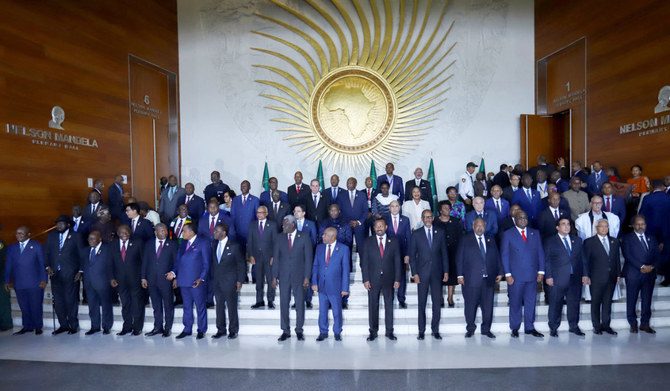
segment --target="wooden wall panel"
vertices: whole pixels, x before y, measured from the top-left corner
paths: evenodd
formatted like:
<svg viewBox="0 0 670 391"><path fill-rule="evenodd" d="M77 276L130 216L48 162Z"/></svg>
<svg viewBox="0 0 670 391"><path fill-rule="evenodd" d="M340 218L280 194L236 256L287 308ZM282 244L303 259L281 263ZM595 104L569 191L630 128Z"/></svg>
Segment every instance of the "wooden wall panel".
<svg viewBox="0 0 670 391"><path fill-rule="evenodd" d="M0 223L4 228L0 235L5 240L13 241L14 231L19 224L29 224L36 233L48 227L60 213L69 213L74 203L84 204L88 190L87 178L102 178L108 187L117 173L130 174L130 145L128 55L132 54L178 75L177 11L176 0L115 1L95 0L75 2L50 0L37 2L0 0L0 120ZM65 109L64 133L97 140L99 148L82 147L77 151L33 144L33 138L6 132L8 123L52 132L52 138L57 131L48 127L51 109L55 104Z"/></svg>
<svg viewBox="0 0 670 391"><path fill-rule="evenodd" d="M659 88L670 84L670 35L667 31L667 24L670 19L670 3L660 0L613 1L601 0L582 1L576 0L555 1L551 0L535 0L535 57L539 60L583 37L586 42L586 113L579 113L578 108L573 109L573 126L577 126L581 116L586 122L586 147L587 164L599 159L606 166L617 166L624 179L630 176L629 167L634 164L641 164L652 179L670 174L670 159L667 152L670 148L670 125L659 126L655 129L668 129L661 132L647 135L637 131L621 134L620 127L631 123L656 118L660 121L661 114L654 114Z"/></svg>

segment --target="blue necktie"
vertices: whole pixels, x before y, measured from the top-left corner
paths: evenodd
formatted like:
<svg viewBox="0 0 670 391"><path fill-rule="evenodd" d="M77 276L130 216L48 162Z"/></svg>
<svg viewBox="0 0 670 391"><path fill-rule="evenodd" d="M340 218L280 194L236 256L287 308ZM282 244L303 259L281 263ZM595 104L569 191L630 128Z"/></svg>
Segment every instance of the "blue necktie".
<svg viewBox="0 0 670 391"><path fill-rule="evenodd" d="M62 250L63 244L63 233L60 233L59 238L59 251Z"/></svg>
<svg viewBox="0 0 670 391"><path fill-rule="evenodd" d="M571 248L567 239L567 237L563 237L563 241L567 251L568 251L569 254L571 254ZM571 274L573 274L573 268L571 263Z"/></svg>
<svg viewBox="0 0 670 391"><path fill-rule="evenodd" d="M20 253L22 254L25 248L25 244L24 242L20 242Z"/></svg>
<svg viewBox="0 0 670 391"><path fill-rule="evenodd" d="M298 221L298 230L301 231L302 231L303 222L302 221Z"/></svg>
<svg viewBox="0 0 670 391"><path fill-rule="evenodd" d="M220 243L219 243L217 251L217 260L220 265L220 263L223 251L223 245Z"/></svg>
<svg viewBox="0 0 670 391"><path fill-rule="evenodd" d="M483 242L482 236L481 235L478 239L479 241L479 245L480 251L484 260L484 262L482 272L482 276L485 277L487 276L486 271L486 253L485 246Z"/></svg>
<svg viewBox="0 0 670 391"><path fill-rule="evenodd" d="M93 246L90 251L89 258L89 262L92 262L94 258L95 254L95 249Z"/></svg>
<svg viewBox="0 0 670 391"><path fill-rule="evenodd" d="M643 235L639 235L639 238L642 243L644 248L646 252L649 252L649 248L647 243L644 239L644 237Z"/></svg>
<svg viewBox="0 0 670 391"><path fill-rule="evenodd" d="M527 196L527 198L530 200L528 201L532 201L532 197L531 193L532 194L530 189L528 189L526 190Z"/></svg>
<svg viewBox="0 0 670 391"><path fill-rule="evenodd" d="M429 246L430 247L432 248L432 244L433 240L432 235L432 231L429 227L428 231L428 235L427 235Z"/></svg>

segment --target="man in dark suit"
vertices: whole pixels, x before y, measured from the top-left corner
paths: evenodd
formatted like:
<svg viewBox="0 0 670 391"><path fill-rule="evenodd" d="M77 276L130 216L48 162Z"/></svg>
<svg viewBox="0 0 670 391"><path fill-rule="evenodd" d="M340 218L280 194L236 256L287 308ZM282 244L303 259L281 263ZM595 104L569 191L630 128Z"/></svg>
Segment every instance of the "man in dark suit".
<svg viewBox="0 0 670 391"><path fill-rule="evenodd" d="M490 330L493 316L494 285L502 280L503 269L499 252L493 236L485 235L486 227L486 221L481 218L476 218L473 223L472 232L463 237L459 243L456 259L458 283L462 285L465 304L466 333L465 338L472 338L476 329L475 322L477 307L481 308L482 317L481 334L494 340L495 336Z"/></svg>
<svg viewBox="0 0 670 391"><path fill-rule="evenodd" d="M514 194L519 188L520 181L520 177L515 174L510 174L510 185L503 188L502 198L506 200L511 204L513 204L513 200Z"/></svg>
<svg viewBox="0 0 670 391"><path fill-rule="evenodd" d="M211 183L205 187L203 192L205 201L208 202L215 196L220 204L224 203L223 194L230 189L228 185L223 182L220 177L220 173L217 171L212 171L211 176L210 174Z"/></svg>
<svg viewBox="0 0 670 391"><path fill-rule="evenodd" d="M269 190L264 191L260 194L259 199L260 203L265 205L272 202L271 194L274 190L278 190L278 180L274 177L270 177L268 181L269 186ZM283 191L280 191L280 198L282 202L288 203L289 199L287 193Z"/></svg>
<svg viewBox="0 0 670 391"><path fill-rule="evenodd" d="M492 197L486 200L484 209L490 212L494 212L498 223L504 219L509 216L510 210L510 203L506 199L502 198L502 188L498 185L494 185L491 189L491 193Z"/></svg>
<svg viewBox="0 0 670 391"><path fill-rule="evenodd" d="M559 232L544 238L544 246L546 273L545 283L549 287L550 299L548 314L548 322L551 337L557 337L562 315L564 300L567 304L567 316L570 332L580 336L585 335L578 326L579 320L583 265L582 260L582 241L577 235L570 235L571 223L569 216L562 216L555 224L555 231Z"/></svg>
<svg viewBox="0 0 670 391"><path fill-rule="evenodd" d="M603 219L596 222L597 234L585 240L583 247L583 255L584 269L583 284L590 285L591 301L591 317L595 335L600 335L604 332L613 335L618 334L610 326L612 297L615 287L619 283L621 274L620 259L620 247L618 239L608 235L609 229L609 222Z"/></svg>
<svg viewBox="0 0 670 391"><path fill-rule="evenodd" d="M235 339L239 331L238 304L238 293L241 289L246 276L246 263L238 244L228 238L229 226L222 223L215 227L210 270L210 283L213 287L216 304L216 318L217 332L212 338L217 339L226 335L226 306L228 310L229 326L228 339Z"/></svg>
<svg viewBox="0 0 670 391"><path fill-rule="evenodd" d="M368 209L368 212L371 213L372 207L372 203L373 199L377 196L378 192L378 191L374 186L373 182L373 178L369 177L366 177L365 182L365 189L362 190L366 197Z"/></svg>
<svg viewBox="0 0 670 391"><path fill-rule="evenodd" d="M105 186L103 180L95 178L93 182L93 186L92 191L97 191L99 194L101 198L99 199L103 202L104 202L103 195L103 191Z"/></svg>
<svg viewBox="0 0 670 391"><path fill-rule="evenodd" d="M603 171L601 163L598 161L594 161L592 164L593 171L591 173L588 177L587 182L587 191L590 196L601 193L601 189L603 184L609 180L605 172Z"/></svg>
<svg viewBox="0 0 670 391"><path fill-rule="evenodd" d="M44 289L47 284L47 275L45 268L42 244L30 239L30 229L26 226L20 226L16 232L17 243L8 246L4 274L4 290L9 292L10 288L14 288L21 312L22 318L22 329L14 334L19 335L34 331L36 335L42 334L43 320L42 302L44 295Z"/></svg>
<svg viewBox="0 0 670 391"><path fill-rule="evenodd" d="M486 230L485 235L495 236L498 232L497 215L484 209L485 201L483 197L476 196L473 200L473 210L467 213L465 217L465 222L466 232L473 232L473 223L476 218L480 218L484 219L486 223L485 226Z"/></svg>
<svg viewBox="0 0 670 391"><path fill-rule="evenodd" d="M619 217L620 223L624 228L628 223L626 219L626 209L625 200L615 195L614 194L614 189L613 185L609 182L605 182L601 188L602 192L603 204L603 211L612 213Z"/></svg>
<svg viewBox="0 0 670 391"><path fill-rule="evenodd" d="M141 285L141 273L143 249L143 242L139 239L131 239L130 234L130 227L124 225L120 225L117 230L118 239L109 244L112 255L112 275L111 286L118 289L122 307L123 326L121 331L116 335L123 336L131 332L133 336L137 336L141 334L144 322L144 315L145 293Z"/></svg>
<svg viewBox="0 0 670 391"><path fill-rule="evenodd" d="M80 269L80 259L82 243L79 233L72 231L71 226L71 219L66 215L60 215L56 221L56 230L49 233L44 248L44 257L47 273L51 277L52 293L55 310L59 323L59 328L51 333L55 335L67 332L73 334L79 331L78 311L80 283L75 278Z"/></svg>
<svg viewBox="0 0 670 391"><path fill-rule="evenodd" d="M356 190L357 182L355 178L351 177L347 181L347 191L341 193L339 205L341 212L341 218L348 222L356 242L357 251L360 257L364 250L364 240L366 236L365 229L365 221L367 217L367 201L364 194Z"/></svg>
<svg viewBox="0 0 670 391"><path fill-rule="evenodd" d="M397 290L397 295L400 308L407 308L406 299L406 287L407 283L406 272L407 265L409 264L409 246L412 232L409 220L410 219L400 214L401 207L397 201L392 201L389 207L390 214L387 218L386 222L387 226L387 235L391 238L396 238L398 242L401 257L400 274L399 286Z"/></svg>
<svg viewBox="0 0 670 391"><path fill-rule="evenodd" d="M427 201L429 204L432 211L433 207L432 187L429 181L422 179L423 173L422 169L419 167L417 167L414 172L414 179L410 180L405 183L405 187L404 194L405 198L404 201L408 201L411 200L412 190L415 187L419 187L421 194L421 199Z"/></svg>
<svg viewBox="0 0 670 391"><path fill-rule="evenodd" d="M386 175L382 175L377 178L377 190L380 191L381 183L386 181L389 185L389 192L398 196L398 200L401 206L404 200L403 181L401 177L394 174L394 167L393 163L388 162L385 167Z"/></svg>
<svg viewBox="0 0 670 391"><path fill-rule="evenodd" d="M341 200L345 195L344 189L339 187L339 176L335 174L331 176L330 181L331 187L326 189L322 192L327 201L327 205L335 204L339 205Z"/></svg>
<svg viewBox="0 0 670 391"><path fill-rule="evenodd" d="M292 210L288 202L281 200L281 194L279 190L274 190L271 195L272 199L271 202L265 204L269 212L268 219L275 222L279 230L281 230L281 223L284 217L288 215L292 214Z"/></svg>
<svg viewBox="0 0 670 391"><path fill-rule="evenodd" d="M99 231L92 231L88 236L88 246L84 247L81 252L81 269L83 274L84 286L87 296L91 326L90 330L85 333L87 335L92 335L100 331L102 326L103 334L109 334L113 323L113 318L111 292L111 288L110 284L112 277L112 252L108 244L102 244Z"/></svg>
<svg viewBox="0 0 670 391"><path fill-rule="evenodd" d="M623 254L625 260L622 273L626 281L626 300L627 316L631 333L638 333L638 326L636 308L638 296L641 296L641 317L639 329L653 335L656 331L650 327L651 304L656 277L656 269L661 265L661 259L658 255L658 243L654 237L646 234L646 219L641 215L635 217L633 221L634 232L625 235L621 243Z"/></svg>
<svg viewBox="0 0 670 391"><path fill-rule="evenodd" d="M314 249L317 243L318 237L318 228L316 223L305 218L306 214L306 207L299 205L294 208L293 215L296 219L296 224L297 230L308 235L312 244L312 248ZM304 295L306 308L310 309L312 308L313 292L311 289L311 284L305 289L305 293Z"/></svg>
<svg viewBox="0 0 670 391"><path fill-rule="evenodd" d="M185 198L184 203L187 207L188 211L188 215L193 223L197 228L199 220L205 211L205 201L199 196L194 193L194 185L191 183L187 183L185 186Z"/></svg>
<svg viewBox="0 0 670 391"><path fill-rule="evenodd" d="M183 240L179 248L172 270L166 274L167 280L174 281L172 286L179 286L182 295L183 305L183 318L184 330L175 338L180 339L192 335L193 319L193 307L195 303L197 314L197 339L202 339L207 330L206 290L204 283L208 276L211 256L211 242L206 239L197 237L194 224L185 224L183 235Z"/></svg>
<svg viewBox="0 0 670 391"><path fill-rule="evenodd" d="M336 341L341 341L342 323L342 298L349 294L350 273L349 264L349 248L344 244L337 242L337 229L330 227L323 232L322 239L323 243L317 246L313 265L311 282L313 290L319 293L319 335L316 341L322 341L327 338L329 325L328 316L328 309L332 308L333 318L333 330Z"/></svg>
<svg viewBox="0 0 670 391"><path fill-rule="evenodd" d="M556 169L551 163L547 163L546 156L540 154L537 159L538 165L530 168L528 171L532 178L536 178L537 171L544 171L547 179L551 173Z"/></svg>
<svg viewBox="0 0 670 391"><path fill-rule="evenodd" d="M87 204L83 211L83 217L85 221L93 221L97 220L97 212L106 205L101 201L101 197L99 192L95 190L91 190L89 193L88 200Z"/></svg>
<svg viewBox="0 0 670 391"><path fill-rule="evenodd" d="M442 283L448 281L449 265L445 233L433 226L433 215L431 210L424 210L421 216L424 227L414 231L411 236L409 250L409 261L414 281L418 286L418 319L419 333L417 339L422 341L425 337L426 320L425 309L429 290L431 295L432 305L432 315L431 328L433 337L438 340L442 339L439 329L441 311Z"/></svg>
<svg viewBox="0 0 670 391"><path fill-rule="evenodd" d="M523 317L525 333L537 337L544 337L534 327L537 283L542 282L545 272L545 256L539 231L528 227L528 215L521 209L515 216L515 227L504 232L501 241L501 256L506 278L510 303L509 310L509 321L513 339L519 337L518 331Z"/></svg>
<svg viewBox="0 0 670 391"><path fill-rule="evenodd" d="M134 202L126 205L125 209L126 215L129 220L129 224L131 231L130 239L139 239L143 243L154 238L154 232L152 223L139 215L140 209L139 204Z"/></svg>
<svg viewBox="0 0 670 391"><path fill-rule="evenodd" d="M298 170L294 175L294 179L295 183L291 185L287 188L288 201L292 209L296 206L300 204L306 205L310 194L309 188L306 184L302 183L303 177L302 173Z"/></svg>
<svg viewBox="0 0 670 391"><path fill-rule="evenodd" d="M542 207L542 201L539 192L531 187L533 181L531 176L528 174L523 174L522 181L523 187L519 188L519 191L515 192L511 204L518 204L527 215L529 220L529 225L532 227L537 227L537 219Z"/></svg>
<svg viewBox="0 0 670 391"><path fill-rule="evenodd" d="M329 205L326 198L321 194L320 189L319 180L313 179L310 184L308 194L304 197L305 199L304 204L306 208L306 218L314 222L318 225L328 218L328 209ZM293 204L292 208L296 208Z"/></svg>
<svg viewBox="0 0 670 391"><path fill-rule="evenodd" d="M501 189L503 189L508 186L510 186L510 177L508 171L508 165L504 163L500 165L500 170L494 177L493 181L494 185L498 185Z"/></svg>
<svg viewBox="0 0 670 391"><path fill-rule="evenodd" d="M644 216L647 224L647 230L648 234L655 237L658 241L662 243L670 236L668 220L670 215L670 197L664 192L665 187L662 181L653 181L652 184L653 191L643 198L639 213Z"/></svg>
<svg viewBox="0 0 670 391"><path fill-rule="evenodd" d="M236 231L233 225L233 220L231 216L220 212L218 201L210 201L207 205L208 214L207 214L199 220L197 233L200 237L209 241L214 240L213 233L217 224L225 224L230 227L228 236L231 240L235 240L236 236Z"/></svg>
<svg viewBox="0 0 670 391"><path fill-rule="evenodd" d="M256 214L257 210L260 205L259 199L249 193L250 189L250 185L249 181L245 180L240 184L241 193L232 200L231 213L234 225L234 231L235 235L230 235L240 244L242 253L246 253L247 237L250 224L256 220Z"/></svg>
<svg viewBox="0 0 670 391"><path fill-rule="evenodd" d="M184 189L178 186L177 177L171 174L168 180L168 185L165 190L161 192L159 208L158 212L163 222L167 224L177 215L177 207L185 202L186 193Z"/></svg>
<svg viewBox="0 0 670 391"><path fill-rule="evenodd" d="M273 255L277 232L276 223L267 219L268 214L266 206L258 206L256 213L256 221L252 221L247 228L248 234L247 251L248 251L251 264L255 265L256 293L256 302L251 308L256 309L266 306L263 299L265 283L268 287L267 292L268 308L274 309L275 289L271 289Z"/></svg>
<svg viewBox="0 0 670 391"><path fill-rule="evenodd" d="M568 181L562 178L561 172L557 170L553 171L550 175L550 183L552 183L556 185L557 189L558 192L562 194L564 192L568 190L569 190L570 186Z"/></svg>
<svg viewBox="0 0 670 391"><path fill-rule="evenodd" d="M122 186L124 181L122 175L116 175L114 182L108 189L108 202L111 215L112 215L113 221L117 221L123 218L124 210L124 197L129 196L124 190Z"/></svg>
<svg viewBox="0 0 670 391"><path fill-rule="evenodd" d="M571 217L569 208L561 208L560 206L561 196L557 191L548 196L549 203L548 207L544 209L539 213L538 220L538 229L543 240L550 236L554 236L556 233L557 222L563 217L570 219Z"/></svg>
<svg viewBox="0 0 670 391"><path fill-rule="evenodd" d="M273 254L272 277L271 287L274 291L279 281L280 289L280 322L282 333L278 340L283 341L291 337L289 316L291 296L295 297L296 321L295 331L299 341L304 341L303 330L305 313L304 294L309 285L312 272L313 258L313 250L312 243L308 235L297 230L295 216L289 215L282 219L282 234L278 234Z"/></svg>
<svg viewBox="0 0 670 391"><path fill-rule="evenodd" d="M368 292L369 332L368 341L373 341L377 338L379 326L379 306L380 294L384 295L385 317L385 334L388 339L393 341L398 339L393 332L393 303L394 289L399 289L401 276L401 258L399 240L386 235L387 227L385 220L379 219L374 224L375 235L368 237L366 241L361 259L361 266L363 285Z"/></svg>
<svg viewBox="0 0 670 391"><path fill-rule="evenodd" d="M154 242L147 242L144 247L144 254L142 259L141 282L142 288L148 289L153 309L154 321L154 325L152 330L144 335L148 336L152 336L160 334L164 337L170 336L174 318L174 298L173 294L172 283L166 279L166 274L170 272L173 268L178 248L177 242L169 240L167 226L162 223L158 223L154 228L156 238Z"/></svg>
<svg viewBox="0 0 670 391"><path fill-rule="evenodd" d="M580 179L580 187L584 190L586 190L588 178L588 174L584 169L580 161L574 161L572 164L572 168L573 174L571 178L569 179L575 178L575 177Z"/></svg>

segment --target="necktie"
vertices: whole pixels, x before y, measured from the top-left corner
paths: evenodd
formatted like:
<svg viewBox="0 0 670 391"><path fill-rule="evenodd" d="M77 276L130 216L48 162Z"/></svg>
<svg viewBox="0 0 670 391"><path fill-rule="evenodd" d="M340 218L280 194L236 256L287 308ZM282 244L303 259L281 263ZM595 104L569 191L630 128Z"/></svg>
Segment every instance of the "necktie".
<svg viewBox="0 0 670 391"><path fill-rule="evenodd" d="M63 233L60 233L59 238L59 251L62 250L63 244Z"/></svg>
<svg viewBox="0 0 670 391"><path fill-rule="evenodd" d="M183 223L183 219L179 219L179 224L175 232L177 238L181 237L180 236L182 225Z"/></svg>
<svg viewBox="0 0 670 391"><path fill-rule="evenodd" d="M209 229L210 234L213 234L214 229L215 225L215 218L213 215L211 218L211 221Z"/></svg>
<svg viewBox="0 0 670 391"><path fill-rule="evenodd" d="M367 189L367 199L370 200L371 193L371 189Z"/></svg>
<svg viewBox="0 0 670 391"><path fill-rule="evenodd" d="M521 232L522 237L525 243L526 241L527 243L527 238L525 233L525 229L522 229Z"/></svg>
<svg viewBox="0 0 670 391"><path fill-rule="evenodd" d="M274 203L274 213L276 217L278 214L278 203Z"/></svg>
<svg viewBox="0 0 670 391"><path fill-rule="evenodd" d="M244 206L246 202L246 196L243 196L243 203L242 201L243 205Z"/></svg>
<svg viewBox="0 0 670 391"><path fill-rule="evenodd" d="M293 250L292 249L292 243L291 234L288 234L288 239L289 251Z"/></svg>
<svg viewBox="0 0 670 391"><path fill-rule="evenodd" d="M478 213L478 218L482 218L483 220L483 214L482 213Z"/></svg>
<svg viewBox="0 0 670 391"><path fill-rule="evenodd" d="M495 200L496 206L496 208L498 212L498 214L501 214L501 209L499 200Z"/></svg>
<svg viewBox="0 0 670 391"><path fill-rule="evenodd" d="M156 257L159 258L162 251L163 245L163 240L159 240L159 246L156 253Z"/></svg>
<svg viewBox="0 0 670 391"><path fill-rule="evenodd" d="M126 252L126 240L123 240L122 243L121 253L122 261L125 262Z"/></svg>
<svg viewBox="0 0 670 391"><path fill-rule="evenodd" d="M92 262L94 258L95 254L95 249L93 246L90 251L89 258L89 262Z"/></svg>
<svg viewBox="0 0 670 391"><path fill-rule="evenodd" d="M93 204L91 204L91 213L93 214L95 211L95 205Z"/></svg>
<svg viewBox="0 0 670 391"><path fill-rule="evenodd" d="M337 199L337 189L335 188L334 187L332 192L333 198L333 200Z"/></svg>
<svg viewBox="0 0 670 391"><path fill-rule="evenodd" d="M353 209L354 203L355 196L353 191L351 192L350 193L350 203Z"/></svg>
<svg viewBox="0 0 670 391"><path fill-rule="evenodd" d="M639 238L642 243L645 250L647 253L649 250L649 248L647 243L643 235L639 235Z"/></svg>
<svg viewBox="0 0 670 391"><path fill-rule="evenodd" d="M379 237L379 247L381 258L383 258L384 254L383 237Z"/></svg>
<svg viewBox="0 0 670 391"><path fill-rule="evenodd" d="M298 230L301 231L302 231L303 223L303 221L298 221Z"/></svg>
<svg viewBox="0 0 670 391"><path fill-rule="evenodd" d="M300 191L300 186L298 185L296 185L296 192L298 196Z"/></svg>
<svg viewBox="0 0 670 391"><path fill-rule="evenodd" d="M527 198L531 201L532 201L532 197L530 189L526 189Z"/></svg>
<svg viewBox="0 0 670 391"><path fill-rule="evenodd" d="M187 242L186 251L188 251L190 249L191 243L190 241Z"/></svg>
<svg viewBox="0 0 670 391"><path fill-rule="evenodd" d="M607 196L606 199L606 210L607 212L611 212L610 196Z"/></svg>
<svg viewBox="0 0 670 391"><path fill-rule="evenodd" d="M427 236L429 244L429 247L433 248L432 247L433 238L432 235L432 231L429 227L427 230Z"/></svg>
<svg viewBox="0 0 670 391"><path fill-rule="evenodd" d="M20 253L23 253L25 247L25 243L24 242L20 242Z"/></svg>
<svg viewBox="0 0 670 391"><path fill-rule="evenodd" d="M220 265L220 263L223 251L223 246L221 242L219 242L217 250L217 260Z"/></svg>
<svg viewBox="0 0 670 391"><path fill-rule="evenodd" d="M596 173L595 176L596 182L597 182L599 181L600 173Z"/></svg>
<svg viewBox="0 0 670 391"><path fill-rule="evenodd" d="M137 220L133 219L132 224L132 231L134 234L136 227L136 221Z"/></svg>
<svg viewBox="0 0 670 391"><path fill-rule="evenodd" d="M172 199L173 191L173 187L170 187L168 191L168 199L170 200Z"/></svg>
<svg viewBox="0 0 670 391"><path fill-rule="evenodd" d="M191 197L193 196L189 195L186 200L186 203L187 207L190 201L191 201Z"/></svg>
<svg viewBox="0 0 670 391"><path fill-rule="evenodd" d="M556 221L560 220L559 219L558 209L555 209L554 212L554 216Z"/></svg>
<svg viewBox="0 0 670 391"><path fill-rule="evenodd" d="M479 245L480 251L482 255L483 258L486 259L486 251L485 246L483 242L483 237L481 236L480 235L478 239L479 241Z"/></svg>
<svg viewBox="0 0 670 391"><path fill-rule="evenodd" d="M312 196L314 197L314 204L316 208L318 206L317 195Z"/></svg>
<svg viewBox="0 0 670 391"><path fill-rule="evenodd" d="M259 232L261 239L263 235L263 222L261 222L263 221L259 222Z"/></svg>
<svg viewBox="0 0 670 391"><path fill-rule="evenodd" d="M393 225L394 229L394 233L397 234L398 229L398 225L397 216L394 216L394 220Z"/></svg>
<svg viewBox="0 0 670 391"><path fill-rule="evenodd" d="M610 250L609 245L607 239L608 238L603 238L602 241L603 247L604 245L605 250L608 255L610 254Z"/></svg>
<svg viewBox="0 0 670 391"><path fill-rule="evenodd" d="M565 246L567 251L569 252L567 253L571 253L571 248L569 243L566 236L565 238L564 236L563 241Z"/></svg>
<svg viewBox="0 0 670 391"><path fill-rule="evenodd" d="M331 245L330 243L327 247L326 260L326 266L328 266L329 261L331 257Z"/></svg>
<svg viewBox="0 0 670 391"><path fill-rule="evenodd" d="M76 233L78 231L79 219L74 219L74 224L75 222L74 228L73 228Z"/></svg>

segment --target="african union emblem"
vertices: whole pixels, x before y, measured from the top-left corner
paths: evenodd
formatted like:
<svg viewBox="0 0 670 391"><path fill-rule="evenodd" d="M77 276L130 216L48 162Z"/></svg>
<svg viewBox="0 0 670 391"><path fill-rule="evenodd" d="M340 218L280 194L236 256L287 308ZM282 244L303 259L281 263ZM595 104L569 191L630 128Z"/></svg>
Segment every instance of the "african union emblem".
<svg viewBox="0 0 670 391"><path fill-rule="evenodd" d="M429 21L434 2L416 0L412 2L384 0L383 5L371 0L369 6L372 17L372 29L365 9L359 0L353 0L345 6L339 0L331 0L332 6L316 0L304 0L317 12L314 18L276 0L269 0L288 13L286 22L274 17L258 14L261 18L277 24L301 39L288 39L258 31L252 32L277 42L287 49L286 53L267 49L251 48L280 59L292 67L287 70L267 65L254 65L268 70L282 77L287 83L265 80L256 81L281 91L283 96L261 94L283 105L267 107L289 116L272 120L289 125L277 130L295 132L284 140L294 140L293 146L300 146L299 152L307 151L305 158L313 156L313 162L322 158L327 165L358 169L369 163L370 159L390 160L399 157L413 149L440 110L435 107L445 100L440 98L449 88L444 85L454 74L445 74L454 61L445 66L442 62L456 45L443 46L453 26L441 27L448 7L446 1L434 23ZM312 56L297 43L306 43L316 56ZM333 30L336 36L330 36L321 26L327 25ZM309 34L310 29L325 43L325 47ZM339 58L335 40L339 41ZM358 35L362 33L362 48ZM341 29L345 24L348 34ZM353 8L357 17L353 19Z"/></svg>

